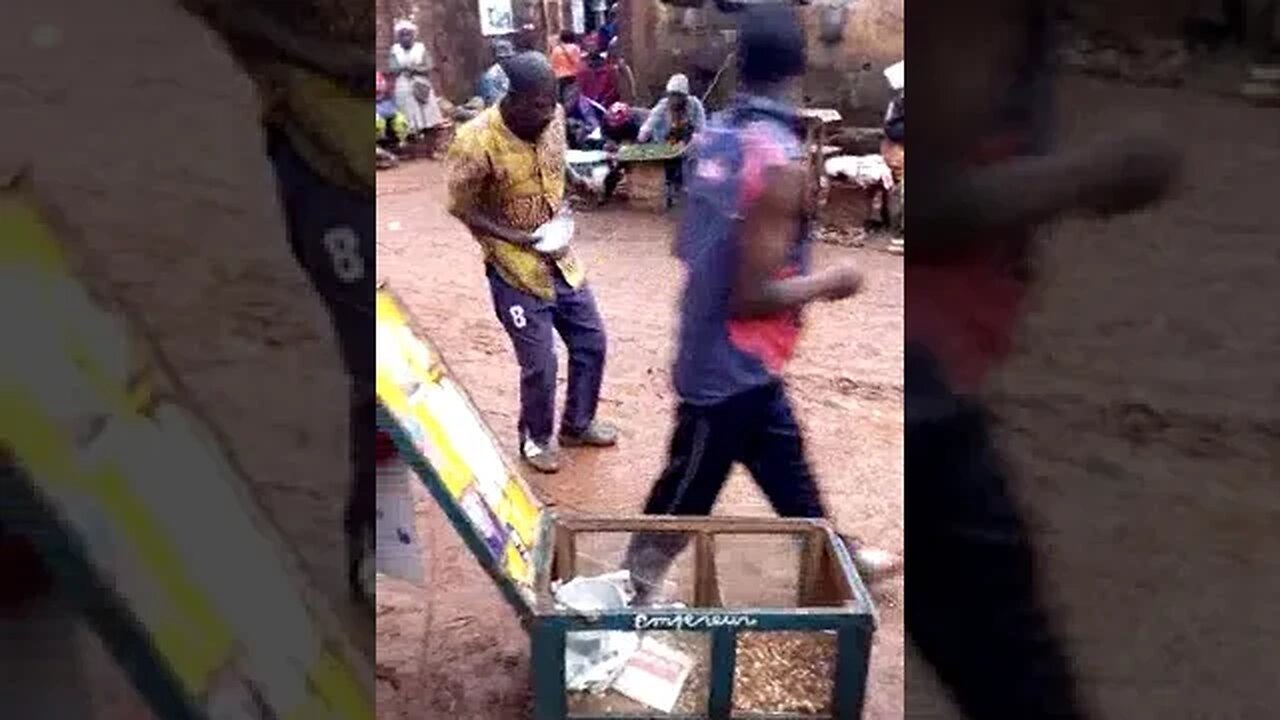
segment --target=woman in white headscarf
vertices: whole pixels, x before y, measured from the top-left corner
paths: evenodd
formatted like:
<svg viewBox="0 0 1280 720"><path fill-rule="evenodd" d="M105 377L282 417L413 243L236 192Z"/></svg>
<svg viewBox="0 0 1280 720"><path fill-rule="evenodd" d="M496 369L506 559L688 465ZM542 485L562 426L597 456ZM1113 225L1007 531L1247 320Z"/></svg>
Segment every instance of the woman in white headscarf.
<svg viewBox="0 0 1280 720"><path fill-rule="evenodd" d="M429 74L433 69L433 61L424 44L417 40L417 26L408 20L400 20L395 25L396 43L392 46L390 54L390 70L395 79L394 86L394 96L396 107L407 118L411 134L419 136L445 124Z"/></svg>
<svg viewBox="0 0 1280 720"><path fill-rule="evenodd" d="M670 78L666 87L666 96L653 107L639 132L638 140L642 143L665 143L673 145L685 145L706 125L706 111L700 99L691 94L689 80L684 74L676 74ZM684 184L684 158L678 157L666 161L666 206L669 210L675 204Z"/></svg>

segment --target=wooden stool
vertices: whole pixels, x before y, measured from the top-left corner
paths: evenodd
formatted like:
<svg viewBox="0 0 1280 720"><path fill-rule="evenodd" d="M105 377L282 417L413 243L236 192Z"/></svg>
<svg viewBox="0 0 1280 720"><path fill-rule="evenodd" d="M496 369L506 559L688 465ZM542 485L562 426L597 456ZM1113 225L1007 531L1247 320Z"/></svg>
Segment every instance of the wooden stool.
<svg viewBox="0 0 1280 720"><path fill-rule="evenodd" d="M631 203L646 209L665 210L665 168L663 162L637 162L625 164L627 194Z"/></svg>
<svg viewBox="0 0 1280 720"><path fill-rule="evenodd" d="M862 228L870 221L879 220L880 205L876 200L878 188L861 188L850 183L833 181L830 186L827 202L820 215L823 224L847 228Z"/></svg>

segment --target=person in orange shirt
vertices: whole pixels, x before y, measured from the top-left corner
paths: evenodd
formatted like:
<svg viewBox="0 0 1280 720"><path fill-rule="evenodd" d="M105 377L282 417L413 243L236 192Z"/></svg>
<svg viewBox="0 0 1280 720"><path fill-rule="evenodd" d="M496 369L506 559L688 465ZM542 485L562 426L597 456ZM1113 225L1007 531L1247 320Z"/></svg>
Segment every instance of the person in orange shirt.
<svg viewBox="0 0 1280 720"><path fill-rule="evenodd" d="M550 53L550 60L562 94L568 85L574 82L581 67L582 61L582 51L577 42L576 34L571 30L564 30L560 33L559 41Z"/></svg>

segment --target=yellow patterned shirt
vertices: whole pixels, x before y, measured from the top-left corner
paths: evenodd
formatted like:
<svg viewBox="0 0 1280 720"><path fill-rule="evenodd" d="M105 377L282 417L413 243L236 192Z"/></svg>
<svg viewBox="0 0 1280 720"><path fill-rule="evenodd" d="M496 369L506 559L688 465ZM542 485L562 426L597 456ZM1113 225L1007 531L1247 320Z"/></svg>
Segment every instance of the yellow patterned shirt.
<svg viewBox="0 0 1280 720"><path fill-rule="evenodd" d="M358 193L372 194L375 183L375 164L369 151L368 126L368 99L352 92L337 82L323 75L297 67L279 64L261 64L254 67L253 74L259 86L266 121L281 128L289 138L292 146L315 172L333 184Z"/></svg>
<svg viewBox="0 0 1280 720"><path fill-rule="evenodd" d="M519 139L505 124L496 105L461 127L449 151L449 190L451 210L458 213L476 211L496 222L524 232L531 232L554 217L565 198L565 155L567 147L563 113L560 109L535 145ZM572 250L559 260L552 260L532 250L488 237L478 237L484 249L486 261L512 286L544 300L555 300L553 268L557 267L570 287L579 288L585 280L584 269Z"/></svg>

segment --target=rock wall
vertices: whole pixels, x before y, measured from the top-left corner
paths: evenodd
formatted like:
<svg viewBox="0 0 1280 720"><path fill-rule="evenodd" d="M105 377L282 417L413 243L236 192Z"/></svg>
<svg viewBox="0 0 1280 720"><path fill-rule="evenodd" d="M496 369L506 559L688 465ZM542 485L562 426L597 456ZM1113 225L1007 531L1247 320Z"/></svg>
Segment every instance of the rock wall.
<svg viewBox="0 0 1280 720"><path fill-rule="evenodd" d="M1232 12L1222 0L1176 0L1167 3L1149 0L1113 7L1096 0L1080 0L1060 25L1060 58L1066 66L1087 73L1147 85L1178 86L1189 84L1214 92L1234 92L1245 70L1240 65L1266 59L1277 39L1277 0L1238 0L1233 26Z"/></svg>
<svg viewBox="0 0 1280 720"><path fill-rule="evenodd" d="M1122 41L1135 42L1142 40L1180 38L1182 34L1183 22L1205 4L1196 0L1133 0L1123 3L1107 2L1103 0L1079 0L1071 5L1073 18L1078 26L1085 30L1115 38Z"/></svg>
<svg viewBox="0 0 1280 720"><path fill-rule="evenodd" d="M821 41L820 15L822 8L817 4L801 8L808 26L810 66L804 85L807 105L839 108L850 124L877 124L888 101L890 90L881 71L904 56L904 0L853 0L845 17L843 40L831 46ZM681 71L689 76L695 92L705 93L733 47L733 17L719 12L708 2L702 9L692 10L672 7L655 0L621 0L625 52L636 77L640 102L655 101L670 75ZM736 82L732 66L728 68L710 99L713 104L723 100Z"/></svg>
<svg viewBox="0 0 1280 720"><path fill-rule="evenodd" d="M1277 0L1131 0L1125 3L1116 3L1105 0L1078 0L1070 5L1070 15L1074 24L1086 32L1110 42L1134 46L1153 41L1184 40L1186 20L1194 18L1224 23L1232 13L1227 6L1235 5L1243 18L1248 36L1256 43L1274 42L1278 36Z"/></svg>

